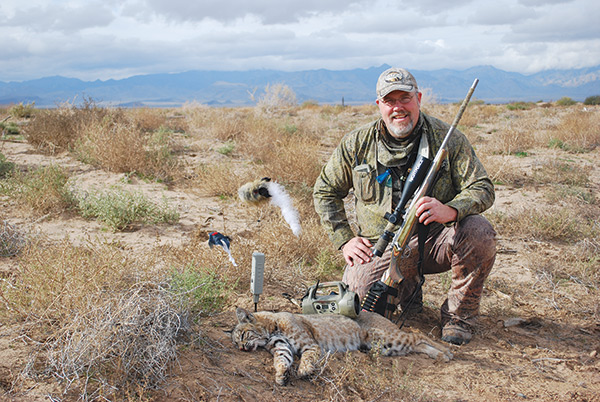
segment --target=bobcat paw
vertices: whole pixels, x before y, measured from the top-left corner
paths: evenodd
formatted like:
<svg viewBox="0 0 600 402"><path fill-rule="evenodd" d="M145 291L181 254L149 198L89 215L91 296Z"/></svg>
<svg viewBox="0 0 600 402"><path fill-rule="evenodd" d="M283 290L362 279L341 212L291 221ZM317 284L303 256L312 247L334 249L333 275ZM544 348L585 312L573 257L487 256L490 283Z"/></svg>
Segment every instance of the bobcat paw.
<svg viewBox="0 0 600 402"><path fill-rule="evenodd" d="M454 357L452 352L449 350L445 350L441 355L441 359L444 361L448 362L449 361Z"/></svg>
<svg viewBox="0 0 600 402"><path fill-rule="evenodd" d="M276 374L276 383L281 386L285 386L288 384L289 380L289 372L285 371L287 372Z"/></svg>
<svg viewBox="0 0 600 402"><path fill-rule="evenodd" d="M300 366L298 369L298 374L297 372L298 377L302 378L306 378L309 377L314 374L317 370L317 368L313 365L307 365L305 366Z"/></svg>

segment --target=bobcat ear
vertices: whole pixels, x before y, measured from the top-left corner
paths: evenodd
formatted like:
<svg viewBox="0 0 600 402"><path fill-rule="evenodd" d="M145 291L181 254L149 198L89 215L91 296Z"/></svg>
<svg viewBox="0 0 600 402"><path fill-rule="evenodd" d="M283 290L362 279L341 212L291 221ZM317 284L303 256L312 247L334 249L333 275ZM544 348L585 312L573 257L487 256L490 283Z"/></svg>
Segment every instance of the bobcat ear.
<svg viewBox="0 0 600 402"><path fill-rule="evenodd" d="M236 310L236 313L239 323L251 323L255 321L255 318L253 314L249 312L242 308L238 307Z"/></svg>

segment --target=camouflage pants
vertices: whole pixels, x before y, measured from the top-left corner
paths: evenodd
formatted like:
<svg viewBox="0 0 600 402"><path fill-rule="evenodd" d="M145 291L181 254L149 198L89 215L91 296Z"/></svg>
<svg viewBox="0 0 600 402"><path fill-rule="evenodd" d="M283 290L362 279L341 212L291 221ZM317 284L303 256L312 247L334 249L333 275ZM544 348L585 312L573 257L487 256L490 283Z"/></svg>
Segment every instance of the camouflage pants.
<svg viewBox="0 0 600 402"><path fill-rule="evenodd" d="M451 270L452 281L447 297L441 307L442 322L454 317L467 321L478 314L484 282L491 270L496 257L496 234L490 223L482 215L470 215L449 228L438 224L432 225L426 241L423 262L423 274L434 274ZM390 246L380 258L375 258L369 263L346 266L343 281L348 284L350 289L357 293L362 301L370 288L390 266L391 254ZM410 253L404 253L400 265L402 271L389 274L395 279L404 278L400 284L398 300L401 307L406 305L418 283L417 265L418 257L418 240L416 235L409 241Z"/></svg>

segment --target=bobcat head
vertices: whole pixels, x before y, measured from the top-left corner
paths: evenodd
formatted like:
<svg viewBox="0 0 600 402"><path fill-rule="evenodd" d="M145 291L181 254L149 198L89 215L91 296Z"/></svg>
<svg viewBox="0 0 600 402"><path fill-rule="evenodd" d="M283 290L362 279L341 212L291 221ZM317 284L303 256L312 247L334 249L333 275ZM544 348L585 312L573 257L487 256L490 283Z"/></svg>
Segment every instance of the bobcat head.
<svg viewBox="0 0 600 402"><path fill-rule="evenodd" d="M257 320L253 314L241 308L237 308L236 313L238 320L238 324L231 330L231 337L233 342L240 350L249 351L254 351L260 347L264 347L268 344L270 335L268 329Z"/></svg>

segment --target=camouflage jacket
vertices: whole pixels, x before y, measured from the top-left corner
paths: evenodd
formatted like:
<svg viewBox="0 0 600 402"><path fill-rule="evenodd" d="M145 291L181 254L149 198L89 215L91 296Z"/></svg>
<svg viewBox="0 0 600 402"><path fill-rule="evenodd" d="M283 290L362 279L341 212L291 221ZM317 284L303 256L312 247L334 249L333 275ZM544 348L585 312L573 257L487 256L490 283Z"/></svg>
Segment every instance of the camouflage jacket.
<svg viewBox="0 0 600 402"><path fill-rule="evenodd" d="M384 218L385 212L392 212L392 189L377 182L376 177L384 172L386 167L377 162L377 142L382 134L380 128L383 123L380 119L345 135L316 180L313 193L315 208L335 247L340 248L356 234L375 242L383 232L387 223ZM459 131L455 129L448 143L448 155L432 191L431 196L458 210L458 221L469 215L481 213L492 205L495 197L493 185L467 138ZM433 160L450 126L440 120L421 112L425 122L421 130L427 137L429 148L429 157ZM359 233L354 234L348 221L343 202L351 188L354 192Z"/></svg>

